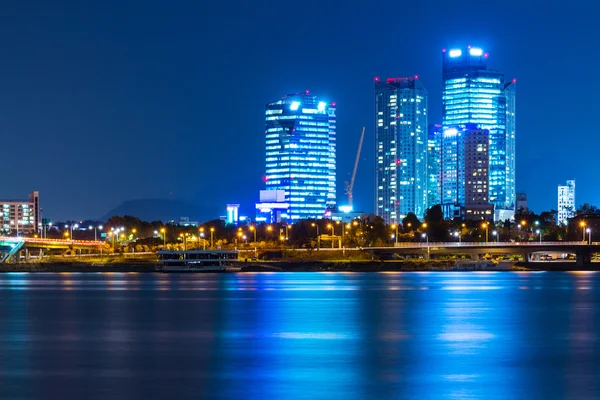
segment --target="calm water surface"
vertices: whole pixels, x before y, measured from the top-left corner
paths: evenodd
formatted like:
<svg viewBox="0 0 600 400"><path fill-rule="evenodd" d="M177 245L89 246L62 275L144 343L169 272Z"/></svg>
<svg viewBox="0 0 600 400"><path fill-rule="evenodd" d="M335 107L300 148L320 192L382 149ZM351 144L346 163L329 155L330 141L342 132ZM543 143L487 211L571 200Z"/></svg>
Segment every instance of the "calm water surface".
<svg viewBox="0 0 600 400"><path fill-rule="evenodd" d="M449 273L275 273L215 275L209 274L134 274L128 273L0 274L0 399L41 399L45 398L114 399L435 399L600 398L600 273Z"/></svg>

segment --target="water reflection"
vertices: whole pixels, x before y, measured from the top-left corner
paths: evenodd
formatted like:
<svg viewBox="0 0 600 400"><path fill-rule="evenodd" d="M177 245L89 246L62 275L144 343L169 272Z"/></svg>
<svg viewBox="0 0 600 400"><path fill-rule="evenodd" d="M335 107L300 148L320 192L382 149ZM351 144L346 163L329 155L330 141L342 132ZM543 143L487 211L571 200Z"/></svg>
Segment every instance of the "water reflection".
<svg viewBox="0 0 600 400"><path fill-rule="evenodd" d="M0 398L111 398L295 399L500 398L594 398L599 389L600 351L597 335L600 321L600 274L588 273L449 273L332 274L320 273L202 275L128 274L0 274Z"/></svg>

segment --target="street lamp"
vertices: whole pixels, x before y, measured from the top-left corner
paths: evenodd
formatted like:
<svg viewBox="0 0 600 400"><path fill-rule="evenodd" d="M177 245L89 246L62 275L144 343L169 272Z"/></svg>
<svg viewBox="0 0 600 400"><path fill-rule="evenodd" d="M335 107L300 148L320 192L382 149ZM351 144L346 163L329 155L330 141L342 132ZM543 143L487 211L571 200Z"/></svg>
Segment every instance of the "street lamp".
<svg viewBox="0 0 600 400"><path fill-rule="evenodd" d="M454 236L458 238L459 243L461 243L462 238L459 232L457 231L455 231L454 234Z"/></svg>
<svg viewBox="0 0 600 400"><path fill-rule="evenodd" d="M286 240L289 240L289 229L293 228L292 227L292 225L288 225L290 224L286 225Z"/></svg>
<svg viewBox="0 0 600 400"><path fill-rule="evenodd" d="M486 237L485 243L487 244L488 242L488 238L489 236L488 231L489 223L484 222L481 227L485 229Z"/></svg>
<svg viewBox="0 0 600 400"><path fill-rule="evenodd" d="M165 248L166 246L166 230L165 228L161 228L160 231L163 236L163 244Z"/></svg>
<svg viewBox="0 0 600 400"><path fill-rule="evenodd" d="M253 232L254 236L254 241L256 244L256 229L254 225L250 225L249 227L249 231L250 230Z"/></svg>
<svg viewBox="0 0 600 400"><path fill-rule="evenodd" d="M215 228L213 227L210 228L211 238L211 248L214 248L214 236Z"/></svg>
<svg viewBox="0 0 600 400"><path fill-rule="evenodd" d="M327 228L331 229L331 245L333 249L334 247L334 225L328 223Z"/></svg>
<svg viewBox="0 0 600 400"><path fill-rule="evenodd" d="M542 237L542 233L540 229L537 229L536 232L537 235L538 233L539 237L539 242L541 245Z"/></svg>
<svg viewBox="0 0 600 400"><path fill-rule="evenodd" d="M395 234L394 239L395 237L395 242L397 245L398 241L398 225L396 224L392 224L391 228L394 229L395 229Z"/></svg>
<svg viewBox="0 0 600 400"><path fill-rule="evenodd" d="M89 226L88 229L90 230L94 229L94 240L97 241L97 231L98 229L102 230L104 226L100 225L96 227Z"/></svg>
<svg viewBox="0 0 600 400"><path fill-rule="evenodd" d="M582 222L581 220L580 225L582 228L582 235L583 239L581 240L585 242L585 232L586 234L585 229L586 224L583 220Z"/></svg>
<svg viewBox="0 0 600 400"><path fill-rule="evenodd" d="M495 229L492 233L495 238L496 238L496 243L498 243L498 233Z"/></svg>
<svg viewBox="0 0 600 400"><path fill-rule="evenodd" d="M311 222L311 226L316 227L317 239L317 244L319 250L320 248L320 241L319 228L318 224L313 222L312 224Z"/></svg>
<svg viewBox="0 0 600 400"><path fill-rule="evenodd" d="M266 229L267 233L267 240L271 237L271 233L273 229L271 225L267 225Z"/></svg>
<svg viewBox="0 0 600 400"><path fill-rule="evenodd" d="M589 239L588 244L590 245L592 244L591 235L591 229L589 228L587 228L586 231L588 234L588 241Z"/></svg>

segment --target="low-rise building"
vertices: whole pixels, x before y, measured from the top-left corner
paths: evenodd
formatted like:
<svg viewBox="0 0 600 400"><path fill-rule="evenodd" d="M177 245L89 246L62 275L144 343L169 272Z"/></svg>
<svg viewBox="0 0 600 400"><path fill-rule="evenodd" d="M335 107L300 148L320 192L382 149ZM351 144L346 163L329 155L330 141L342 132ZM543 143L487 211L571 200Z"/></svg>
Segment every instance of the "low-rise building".
<svg viewBox="0 0 600 400"><path fill-rule="evenodd" d="M41 226L40 212L39 195L39 191L34 191L29 194L29 199L0 199L1 214L2 222L2 231L6 234L29 234L38 232Z"/></svg>

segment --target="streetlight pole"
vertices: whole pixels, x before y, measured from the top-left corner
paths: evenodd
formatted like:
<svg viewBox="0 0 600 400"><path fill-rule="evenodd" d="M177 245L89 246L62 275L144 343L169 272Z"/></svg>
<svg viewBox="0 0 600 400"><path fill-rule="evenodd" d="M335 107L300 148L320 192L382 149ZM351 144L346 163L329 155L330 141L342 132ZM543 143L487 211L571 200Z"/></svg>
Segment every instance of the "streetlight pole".
<svg viewBox="0 0 600 400"><path fill-rule="evenodd" d="M536 232L537 235L538 233L539 237L539 244L541 244L542 240L542 233L540 229L537 229Z"/></svg>
<svg viewBox="0 0 600 400"><path fill-rule="evenodd" d="M397 224L393 224L391 227L393 228L391 229L395 229L395 244L399 243L398 242L398 226Z"/></svg>
<svg viewBox="0 0 600 400"><path fill-rule="evenodd" d="M483 223L483 226L481 226L485 228L486 239L485 242L487 244L489 239L489 235L488 231L489 223Z"/></svg>
<svg viewBox="0 0 600 400"><path fill-rule="evenodd" d="M588 244L590 245L592 244L591 235L591 230L590 228L586 228L588 229L586 230L588 234Z"/></svg>
<svg viewBox="0 0 600 400"><path fill-rule="evenodd" d="M319 227L317 223L312 223L311 225L314 227L316 227L317 239L318 250L319 248L320 250L320 240L319 231Z"/></svg>
<svg viewBox="0 0 600 400"><path fill-rule="evenodd" d="M213 227L210 228L211 236L211 248L214 248L214 234L215 228Z"/></svg>
<svg viewBox="0 0 600 400"><path fill-rule="evenodd" d="M496 243L498 243L498 233L495 229L492 233L496 240Z"/></svg>
<svg viewBox="0 0 600 400"><path fill-rule="evenodd" d="M585 235L586 231L585 228L586 224L583 220L582 222L581 220L580 225L582 228L582 241L585 242Z"/></svg>

